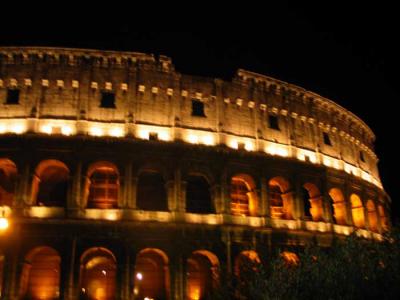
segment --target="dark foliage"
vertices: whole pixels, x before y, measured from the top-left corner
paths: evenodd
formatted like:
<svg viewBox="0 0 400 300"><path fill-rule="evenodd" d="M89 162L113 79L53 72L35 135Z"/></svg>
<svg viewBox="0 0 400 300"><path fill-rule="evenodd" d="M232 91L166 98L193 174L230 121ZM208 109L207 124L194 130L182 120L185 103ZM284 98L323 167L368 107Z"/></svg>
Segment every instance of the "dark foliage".
<svg viewBox="0 0 400 300"><path fill-rule="evenodd" d="M220 296L215 299L255 299L259 300L266 299L400 299L400 234L399 230L394 230L386 236L382 242L371 241L360 238L354 235L342 240L335 241L331 247L325 248L314 245L307 246L302 253L298 253L301 262L297 265L289 265L279 256L274 259L264 266L260 265L255 269L254 265L245 266L241 274L242 280L236 280L236 284L221 286Z"/></svg>

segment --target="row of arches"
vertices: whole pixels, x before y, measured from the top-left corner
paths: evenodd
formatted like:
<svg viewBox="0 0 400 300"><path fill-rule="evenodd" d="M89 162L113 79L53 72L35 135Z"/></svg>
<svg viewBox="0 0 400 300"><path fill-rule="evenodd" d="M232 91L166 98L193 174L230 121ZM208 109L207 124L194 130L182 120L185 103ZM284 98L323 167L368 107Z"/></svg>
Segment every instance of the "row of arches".
<svg viewBox="0 0 400 300"><path fill-rule="evenodd" d="M64 273L62 258L58 251L48 246L40 246L29 251L24 257L18 288L18 299L47 300L53 300L62 298L62 290L68 277ZM76 292L80 299L95 300L108 300L117 299L118 291L121 287L121 265L112 251L103 247L93 247L84 251L79 260L79 275ZM146 248L137 253L133 268L128 269L133 273L129 276L130 284L129 299L169 299L171 286L170 265L169 258L165 252L157 248ZM212 294L218 289L221 278L221 267L219 258L213 252L204 249L193 251L187 258L183 269L186 299L191 300L212 299ZM247 272L256 272L262 261L255 250L245 250L238 253L234 260L233 271L237 287L245 285ZM298 256L293 252L285 251L279 255L288 266L296 265L300 262ZM3 273L4 257L1 255L0 266L0 277Z"/></svg>
<svg viewBox="0 0 400 300"><path fill-rule="evenodd" d="M350 210L347 209L347 203L343 194L341 190L337 188L333 188L329 190L329 194L333 208L333 216L337 224L341 225L345 225L348 223L347 220L350 216L348 216L348 211L350 211L352 221L354 226L358 228L366 228L366 218L368 221L368 225L370 230L374 231L378 231L379 227L379 219L382 229L387 230L389 226L384 207L381 205L376 205L374 201L370 199L366 201L365 207L359 195L354 193L350 195Z"/></svg>
<svg viewBox="0 0 400 300"><path fill-rule="evenodd" d="M314 221L327 221L324 215L324 199L316 183L305 182L296 195L288 180L282 176L277 176L268 180L266 189L270 216L276 219L294 219L296 196L301 199L304 218ZM66 206L71 178L69 169L62 161L50 159L40 162L35 169L31 186L31 197L33 205L44 206ZM121 176L117 167L112 162L100 161L89 166L85 176L82 198L87 208L107 209L119 207L119 201L121 190ZM329 193L333 221L337 224L342 225L350 224L350 219L356 227L365 228L365 218L368 218L370 230L378 230L378 218L381 219L382 227L387 227L387 220L384 208L381 204L377 207L374 201L370 199L364 203L357 194L352 194L347 202L340 188L330 188ZM145 169L138 175L136 186L136 208L144 210L157 211L168 211L168 189L166 180L161 173L153 169ZM260 193L252 176L244 173L239 173L232 176L229 183L230 213L237 216L256 216L260 215L261 204ZM189 174L185 179L185 208L187 212L198 213L216 213L216 206L212 186L206 176L198 173ZM7 159L1 159L0 164L0 205L6 205L11 206L13 202L17 170L15 164Z"/></svg>
<svg viewBox="0 0 400 300"><path fill-rule="evenodd" d="M32 249L24 258L19 286L19 299L36 299L47 300L60 298L62 274L61 256L54 248L43 246ZM105 247L95 247L87 250L80 256L79 285L78 291L81 299L94 300L107 300L116 299L118 284L118 262L114 254ZM162 250L155 248L145 248L137 254L131 278L131 289L130 294L136 299L168 299L170 294L170 281L169 258ZM196 250L186 259L186 289L187 299L193 300L206 299L218 286L219 281L220 263L216 255L208 250Z"/></svg>

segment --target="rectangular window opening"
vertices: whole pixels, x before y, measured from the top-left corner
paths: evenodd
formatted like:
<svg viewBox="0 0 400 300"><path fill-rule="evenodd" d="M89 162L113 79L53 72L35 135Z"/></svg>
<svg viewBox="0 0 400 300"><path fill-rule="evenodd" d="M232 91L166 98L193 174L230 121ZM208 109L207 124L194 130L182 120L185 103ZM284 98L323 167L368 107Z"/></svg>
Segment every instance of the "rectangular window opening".
<svg viewBox="0 0 400 300"><path fill-rule="evenodd" d="M332 144L329 136L328 133L324 132L323 133L323 140L325 145L332 146Z"/></svg>
<svg viewBox="0 0 400 300"><path fill-rule="evenodd" d="M7 90L7 94L6 103L4 104L9 104L14 105L19 104L20 89L9 89Z"/></svg>
<svg viewBox="0 0 400 300"><path fill-rule="evenodd" d="M269 126L271 129L280 130L278 121L278 117L275 115L271 115L270 113L269 118Z"/></svg>
<svg viewBox="0 0 400 300"><path fill-rule="evenodd" d="M241 142L238 142L238 150L245 150L245 143Z"/></svg>
<svg viewBox="0 0 400 300"><path fill-rule="evenodd" d="M365 162L365 158L363 153L364 152L360 151L360 160L363 162Z"/></svg>
<svg viewBox="0 0 400 300"><path fill-rule="evenodd" d="M115 94L111 92L102 92L101 96L101 100L100 107L105 108L116 108L115 103Z"/></svg>
<svg viewBox="0 0 400 300"><path fill-rule="evenodd" d="M158 139L158 134L154 132L150 132L149 135L149 140L153 141L157 141Z"/></svg>
<svg viewBox="0 0 400 300"><path fill-rule="evenodd" d="M192 116L206 117L204 110L204 103L196 99L192 99Z"/></svg>

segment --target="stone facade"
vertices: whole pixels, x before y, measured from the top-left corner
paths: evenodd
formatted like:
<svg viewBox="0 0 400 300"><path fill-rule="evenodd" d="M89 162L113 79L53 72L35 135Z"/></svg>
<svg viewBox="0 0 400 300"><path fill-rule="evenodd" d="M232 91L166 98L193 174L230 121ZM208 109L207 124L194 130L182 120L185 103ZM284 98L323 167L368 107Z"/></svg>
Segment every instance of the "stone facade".
<svg viewBox="0 0 400 300"><path fill-rule="evenodd" d="M3 215L11 221L10 229L0 235L2 279L1 284L3 299L79 299L109 299L110 292L117 299L143 299L146 292L154 299L205 299L206 282L232 274L238 257L250 249L265 261L280 249L294 251L313 238L326 247L335 238L355 231L364 237L377 239L389 227L388 212L389 199L380 182L373 145L375 137L370 128L355 115L330 100L291 84L240 69L231 82L182 74L176 71L170 59L141 53L49 48L0 48L0 197ZM138 281L143 257L157 263L163 276L155 292ZM147 209L141 195L154 193L149 182L160 187L165 195L165 209ZM197 199L194 190L203 184L209 193L210 207L206 211L193 209L188 199ZM39 257L56 257L59 276L41 273L35 269ZM90 286L97 267L89 268L94 256L109 261L101 271L106 288ZM207 265L199 280L191 278L188 270L204 258ZM49 198L50 192L61 191L56 184L65 183L65 202ZM38 278L53 278L49 288L31 282L34 271ZM105 192L108 196L96 196L96 189Z"/></svg>

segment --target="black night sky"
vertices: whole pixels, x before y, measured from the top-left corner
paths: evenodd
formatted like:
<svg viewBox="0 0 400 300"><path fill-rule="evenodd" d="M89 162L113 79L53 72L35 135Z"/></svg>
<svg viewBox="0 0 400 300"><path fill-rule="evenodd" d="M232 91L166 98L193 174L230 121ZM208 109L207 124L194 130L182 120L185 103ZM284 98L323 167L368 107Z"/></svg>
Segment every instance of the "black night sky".
<svg viewBox="0 0 400 300"><path fill-rule="evenodd" d="M166 55L171 57L178 71L183 73L230 79L238 67L274 77L309 89L333 100L356 114L370 126L377 136L376 151L380 160L379 167L382 181L393 202L392 208L395 219L400 220L399 183L395 170L399 168L396 155L397 132L399 115L395 108L398 97L395 87L398 76L400 47L396 45L400 36L397 11L394 5L383 2L369 4L362 2L358 5L326 1L292 4L282 1L274 4L266 2L262 5L236 7L231 11L220 11L211 7L201 12L194 8L173 15L140 9L132 10L127 9L127 14L121 15L112 9L100 13L87 11L83 14L70 14L62 17L58 15L42 18L37 15L31 17L11 15L13 21L2 19L0 26L0 46L24 45L90 48L135 51ZM169 29L171 22L179 29L190 30L197 26L192 32L142 32L138 30L153 25L157 29Z"/></svg>

